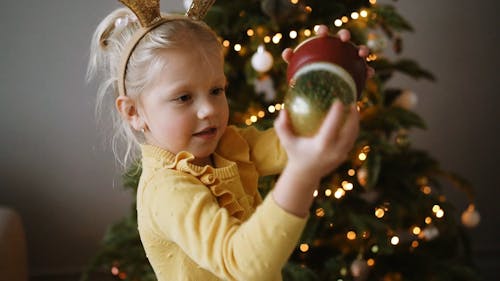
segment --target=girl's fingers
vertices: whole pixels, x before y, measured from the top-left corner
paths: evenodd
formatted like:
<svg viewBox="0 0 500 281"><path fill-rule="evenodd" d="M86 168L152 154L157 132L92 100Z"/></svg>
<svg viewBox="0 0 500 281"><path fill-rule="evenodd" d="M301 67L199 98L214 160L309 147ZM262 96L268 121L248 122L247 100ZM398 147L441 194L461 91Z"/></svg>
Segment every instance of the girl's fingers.
<svg viewBox="0 0 500 281"><path fill-rule="evenodd" d="M360 45L358 50L358 54L359 56L364 58L368 56L370 52L368 47L363 45Z"/></svg>
<svg viewBox="0 0 500 281"><path fill-rule="evenodd" d="M329 110L324 119L319 131L317 135L321 138L325 140L325 143L329 143L334 142L338 135L341 126L342 126L344 115L344 107L341 101L337 99L332 105Z"/></svg>
<svg viewBox="0 0 500 281"><path fill-rule="evenodd" d="M282 54L281 54L284 61L288 64L292 56L293 52L294 51L290 48L287 48L283 50Z"/></svg>
<svg viewBox="0 0 500 281"><path fill-rule="evenodd" d="M349 41L351 36L349 31L345 29L342 29L337 32L338 37L342 40L341 41L345 42Z"/></svg>
<svg viewBox="0 0 500 281"><path fill-rule="evenodd" d="M319 25L316 31L316 34L319 36L327 36L329 31L328 27L325 25Z"/></svg>
<svg viewBox="0 0 500 281"><path fill-rule="evenodd" d="M280 111L280 112L277 119L276 119L274 124L275 130L281 142L286 146L286 145L294 136L293 130L290 123L289 117L285 109L284 109Z"/></svg>

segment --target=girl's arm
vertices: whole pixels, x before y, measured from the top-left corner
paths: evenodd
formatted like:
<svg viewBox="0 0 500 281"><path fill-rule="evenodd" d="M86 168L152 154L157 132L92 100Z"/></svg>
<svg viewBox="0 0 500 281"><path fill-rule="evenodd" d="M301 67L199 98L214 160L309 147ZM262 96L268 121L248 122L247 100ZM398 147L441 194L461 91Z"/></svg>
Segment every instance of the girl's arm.
<svg viewBox="0 0 500 281"><path fill-rule="evenodd" d="M313 191L318 188L321 178L339 166L346 158L356 139L359 129L359 114L353 104L349 113L345 118L342 102L337 101L332 106L325 118L317 134L312 137L302 137L294 135L286 111L282 111L275 124L276 131L281 140L284 147L288 154L288 163L276 184L272 194L275 200L284 210L301 217L306 217L313 200Z"/></svg>

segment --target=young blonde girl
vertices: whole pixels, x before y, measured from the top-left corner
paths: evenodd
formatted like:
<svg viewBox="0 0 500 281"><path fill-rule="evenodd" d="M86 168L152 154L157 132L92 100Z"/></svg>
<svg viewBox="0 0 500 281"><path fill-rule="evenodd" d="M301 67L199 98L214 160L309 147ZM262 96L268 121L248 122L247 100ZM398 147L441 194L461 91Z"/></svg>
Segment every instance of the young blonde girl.
<svg viewBox="0 0 500 281"><path fill-rule="evenodd" d="M142 172L137 194L138 227L146 254L159 280L191 280L195 281L226 280L281 280L281 270L295 246L305 225L315 190L323 176L340 165L353 145L358 131L358 112L351 106L347 121L342 118L344 110L339 102L333 105L318 133L310 138L298 137L292 132L286 112L282 111L275 124L275 129L259 131L251 127L242 129L227 125L229 113L225 92L227 82L223 70L223 50L216 35L204 22L185 16L162 15L167 20L145 33L130 54L123 54L129 41L140 26L135 15L128 8L120 8L112 12L100 23L93 37L89 73L101 79L98 95L98 108L115 113L114 137L125 141L125 159L134 157L136 150L141 152ZM258 176L281 173L274 188L265 199L261 199L257 187ZM124 55L126 57L126 73L122 73ZM285 61L291 54L287 49L284 53ZM104 107L105 100L112 101L109 107ZM320 33L327 34L323 26Z"/></svg>

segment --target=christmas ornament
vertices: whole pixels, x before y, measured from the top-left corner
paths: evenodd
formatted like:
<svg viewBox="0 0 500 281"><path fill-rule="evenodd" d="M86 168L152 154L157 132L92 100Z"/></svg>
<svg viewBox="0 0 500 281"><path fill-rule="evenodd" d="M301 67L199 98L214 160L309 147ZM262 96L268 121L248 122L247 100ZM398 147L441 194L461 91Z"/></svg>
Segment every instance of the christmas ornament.
<svg viewBox="0 0 500 281"><path fill-rule="evenodd" d="M472 228L472 227L476 227L479 224L480 220L480 216L479 211L475 210L475 206L472 204L470 204L467 209L463 212L461 216L461 220L464 226Z"/></svg>
<svg viewBox="0 0 500 281"><path fill-rule="evenodd" d="M387 38L375 33L372 32L368 34L366 45L370 50L371 52L375 53L379 53L383 51L387 48L388 44Z"/></svg>
<svg viewBox="0 0 500 281"><path fill-rule="evenodd" d="M404 90L401 94L396 97L392 104L394 106L400 107L409 110L414 109L417 104L418 100L417 95L413 92L408 90Z"/></svg>
<svg viewBox="0 0 500 281"><path fill-rule="evenodd" d="M357 174L357 179L359 184L364 187L367 183L368 173L368 171L366 167L362 167L358 169Z"/></svg>
<svg viewBox="0 0 500 281"><path fill-rule="evenodd" d="M353 261L350 268L352 276L353 276L355 281L362 281L366 280L367 277L369 272L369 268L366 261L362 257L358 257L357 259Z"/></svg>
<svg viewBox="0 0 500 281"><path fill-rule="evenodd" d="M423 239L424 238L429 241L434 239L439 236L439 231L434 225L431 225L426 227L422 230L420 237L421 235Z"/></svg>
<svg viewBox="0 0 500 281"><path fill-rule="evenodd" d="M259 72L263 73L268 71L272 68L273 64L273 58L271 54L271 53L266 50L262 44L258 48L256 53L252 56L251 60L251 64L254 69L258 72Z"/></svg>
<svg viewBox="0 0 500 281"><path fill-rule="evenodd" d="M341 41L338 37L330 36L317 36L304 41L296 47L291 56L287 71L287 79L289 83L289 88L285 97L285 104L291 120L295 133L305 136L312 136L320 126L324 117L334 100L339 99L346 105L354 103L360 95L365 83L367 67L365 60L358 55L358 49L351 43Z"/></svg>
<svg viewBox="0 0 500 281"><path fill-rule="evenodd" d="M262 75L262 76L255 79L254 84L254 89L255 93L259 94L263 94L264 100L267 103L273 103L276 97L276 92L274 88L274 83L270 75Z"/></svg>

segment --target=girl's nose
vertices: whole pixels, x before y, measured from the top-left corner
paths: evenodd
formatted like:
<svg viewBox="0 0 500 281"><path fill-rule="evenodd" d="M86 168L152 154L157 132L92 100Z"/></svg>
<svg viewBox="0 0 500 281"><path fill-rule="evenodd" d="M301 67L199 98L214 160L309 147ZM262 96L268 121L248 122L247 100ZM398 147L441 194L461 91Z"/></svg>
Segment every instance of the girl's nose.
<svg viewBox="0 0 500 281"><path fill-rule="evenodd" d="M205 119L211 116L215 113L216 113L216 107L214 103L213 105L213 102L206 100L207 101L200 102L200 106L199 106L197 114L199 119Z"/></svg>

